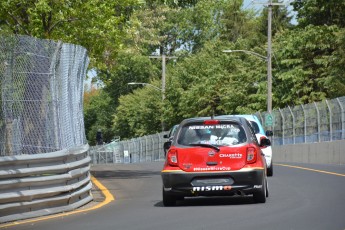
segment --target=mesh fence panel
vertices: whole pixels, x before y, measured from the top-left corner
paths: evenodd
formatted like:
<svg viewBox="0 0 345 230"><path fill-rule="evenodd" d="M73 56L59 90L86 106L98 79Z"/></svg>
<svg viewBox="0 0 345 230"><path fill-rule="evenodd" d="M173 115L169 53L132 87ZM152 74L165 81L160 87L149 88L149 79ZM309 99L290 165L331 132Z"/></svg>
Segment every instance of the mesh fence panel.
<svg viewBox="0 0 345 230"><path fill-rule="evenodd" d="M49 40L43 40L25 36L0 36L0 81L1 93L0 102L1 106L0 115L0 130L2 134L0 138L0 156L43 153L55 151L81 145L86 143L84 126L82 101L83 93L83 81L89 61L86 51L83 47Z"/></svg>
<svg viewBox="0 0 345 230"><path fill-rule="evenodd" d="M335 99L296 106L292 108L288 107L283 109L273 110L272 115L274 119L273 127L266 127L264 118L267 112L257 112L256 114L262 122L265 129L268 130L272 128L273 134L272 141L273 145L278 145L302 143L308 143L328 141L339 140L345 139L345 97L340 97Z"/></svg>

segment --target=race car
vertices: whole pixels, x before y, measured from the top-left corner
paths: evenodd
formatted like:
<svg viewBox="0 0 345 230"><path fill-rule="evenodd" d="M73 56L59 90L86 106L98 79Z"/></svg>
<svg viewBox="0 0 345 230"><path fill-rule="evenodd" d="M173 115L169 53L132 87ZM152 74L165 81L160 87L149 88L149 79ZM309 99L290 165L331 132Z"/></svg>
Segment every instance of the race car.
<svg viewBox="0 0 345 230"><path fill-rule="evenodd" d="M186 197L211 196L229 196L236 195L247 196L252 196L255 202L261 203L265 203L268 196L268 188L266 172L266 164L261 148L270 145L270 140L266 138L261 138L258 143L255 133L248 120L244 118L236 117L206 117L192 118L182 121L177 130L167 152L165 164L161 172L163 186L162 191L164 206L171 206L175 205L177 200L182 200Z"/></svg>
<svg viewBox="0 0 345 230"><path fill-rule="evenodd" d="M167 151L169 148L171 144L171 142L179 125L174 125L169 131L169 133L164 135L163 137L168 139L165 143L164 141L163 147L164 153L166 156Z"/></svg>
<svg viewBox="0 0 345 230"><path fill-rule="evenodd" d="M259 140L262 138L268 138L268 136L272 136L274 132L267 130L266 133L261 123L257 117L258 116L252 115L236 115L234 116L243 117L249 121L251 125L255 132L257 139ZM270 146L265 146L261 148L265 156L267 167L267 176L271 177L272 175L273 177L273 170L272 151L272 147Z"/></svg>

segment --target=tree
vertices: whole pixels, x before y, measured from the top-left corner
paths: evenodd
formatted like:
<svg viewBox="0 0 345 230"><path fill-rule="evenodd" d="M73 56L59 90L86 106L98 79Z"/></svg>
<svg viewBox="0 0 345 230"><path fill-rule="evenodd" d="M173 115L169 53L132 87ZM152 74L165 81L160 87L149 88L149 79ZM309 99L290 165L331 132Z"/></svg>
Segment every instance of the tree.
<svg viewBox="0 0 345 230"><path fill-rule="evenodd" d="M345 2L342 0L296 0L291 3L294 7L294 11L298 12L297 17L298 23L300 27L304 27L310 24L317 26L325 26L337 25L343 29L345 26L345 20L344 16L345 8Z"/></svg>
<svg viewBox="0 0 345 230"><path fill-rule="evenodd" d="M84 122L87 129L86 135L90 145L94 145L96 142L96 134L99 129L102 130L103 138L103 142L110 142L114 138L114 134L111 130L112 118L111 114L115 113L114 112L114 107L109 106L113 101L111 97L105 92L101 89L91 89L91 91L84 93Z"/></svg>
<svg viewBox="0 0 345 230"><path fill-rule="evenodd" d="M99 70L99 78L103 81L105 85L104 90L110 95L113 100L114 104L109 106L116 108L118 104L118 100L121 95L127 94L131 92L139 86L128 85L129 82L143 82L147 83L154 79L160 79L160 69L157 68L152 61L148 56L143 56L133 52L129 52L123 51L119 53L116 66L109 71L104 72Z"/></svg>
<svg viewBox="0 0 345 230"><path fill-rule="evenodd" d="M118 0L114 1L108 0L64 1L42 0L13 0L9 1L0 1L0 33L5 34L18 34L27 35L39 38L51 39L81 45L87 49L91 58L91 68L95 67L103 69L110 65L115 65L112 61L123 43L122 37L124 33L124 25L133 11L140 6L139 2L135 0Z"/></svg>
<svg viewBox="0 0 345 230"><path fill-rule="evenodd" d="M293 25L291 23L292 16L290 15L289 14L288 9L284 6L272 6L272 37L274 37L277 32L288 29L292 29ZM259 21L259 30L261 34L265 36L265 40L267 40L268 22L267 23L268 17L268 7L264 7L258 19ZM271 1L274 2L279 2L277 1Z"/></svg>
<svg viewBox="0 0 345 230"><path fill-rule="evenodd" d="M116 109L116 112L113 121L113 130L116 135L121 136L121 139L124 139L132 137L137 137L154 133L161 129L161 116L158 114L162 114L161 92L158 91L150 87L142 87L144 88L135 90L132 94L124 95L119 98L119 105ZM153 84L157 84L159 82L150 82Z"/></svg>
<svg viewBox="0 0 345 230"><path fill-rule="evenodd" d="M278 60L281 60L279 64L279 69L276 73L276 81L274 84L274 94L276 99L281 99L276 103L281 107L285 107L286 105L303 104L344 95L344 77L341 77L342 70L338 67L345 62L343 58L339 58L338 54L341 55L344 45L340 35L342 30L335 26L318 26L310 25L305 28L301 28L293 30L287 30L277 36L275 44L276 55Z"/></svg>

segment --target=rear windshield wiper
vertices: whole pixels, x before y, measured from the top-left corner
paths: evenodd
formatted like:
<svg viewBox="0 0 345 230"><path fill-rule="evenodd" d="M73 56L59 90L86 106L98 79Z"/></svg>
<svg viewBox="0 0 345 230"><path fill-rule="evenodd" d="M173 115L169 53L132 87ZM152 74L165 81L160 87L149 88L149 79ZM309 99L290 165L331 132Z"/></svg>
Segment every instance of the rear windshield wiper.
<svg viewBox="0 0 345 230"><path fill-rule="evenodd" d="M203 147L212 148L216 150L218 153L220 150L221 149L216 146L211 144L201 143L191 143L188 145L193 146L198 146Z"/></svg>

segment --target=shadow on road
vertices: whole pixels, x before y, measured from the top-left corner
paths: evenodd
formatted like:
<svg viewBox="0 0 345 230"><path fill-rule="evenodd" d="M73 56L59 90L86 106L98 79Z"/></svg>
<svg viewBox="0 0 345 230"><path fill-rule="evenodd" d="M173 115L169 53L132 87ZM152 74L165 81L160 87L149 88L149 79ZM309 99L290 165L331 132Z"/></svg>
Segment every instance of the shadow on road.
<svg viewBox="0 0 345 230"><path fill-rule="evenodd" d="M91 174L97 178L103 178L122 179L131 179L146 178L158 175L160 175L160 171L156 171L140 170L91 170Z"/></svg>
<svg viewBox="0 0 345 230"><path fill-rule="evenodd" d="M177 201L176 207L177 206L181 206L179 207L188 206L214 206L235 205L242 205L253 204L255 203L252 197L253 196L238 197L240 196L235 196L231 197L207 197L187 198L183 199L185 200ZM161 201L156 203L154 206L157 207L164 207L163 202Z"/></svg>

